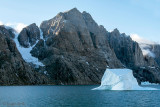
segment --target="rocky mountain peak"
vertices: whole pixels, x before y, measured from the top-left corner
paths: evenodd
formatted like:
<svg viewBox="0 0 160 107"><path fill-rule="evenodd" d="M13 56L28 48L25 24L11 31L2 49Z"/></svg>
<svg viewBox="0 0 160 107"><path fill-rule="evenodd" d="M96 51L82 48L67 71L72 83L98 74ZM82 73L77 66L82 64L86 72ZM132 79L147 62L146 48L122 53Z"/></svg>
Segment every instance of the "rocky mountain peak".
<svg viewBox="0 0 160 107"><path fill-rule="evenodd" d="M46 40L44 41L39 41L39 42L31 52L33 56L34 56L43 61L47 68L48 73L50 73L53 79L59 84L59 83L63 83L67 84L67 82L72 80L73 84L77 83L82 84L88 84L88 83L84 81L90 81L91 84L94 81L99 82L100 79L97 79L95 76L99 78L101 78L102 75L107 66L111 68L117 67L122 67L122 63L118 60L114 52L110 48L106 36L107 32L103 26L99 26L94 20L90 14L86 12L81 13L80 11L75 8L68 11L60 13L53 18L49 20L45 21L43 21L40 27ZM46 44L46 46L43 45ZM92 74L93 78L91 76ZM66 81L64 79L68 80ZM82 73L83 70L83 75Z"/></svg>
<svg viewBox="0 0 160 107"><path fill-rule="evenodd" d="M83 16L86 16L83 18L87 19L85 18L92 20L94 19L92 17L88 12L84 11L82 12Z"/></svg>
<svg viewBox="0 0 160 107"><path fill-rule="evenodd" d="M4 34L4 35L8 36L13 39L14 37L15 39L15 36L13 32L17 32L12 28L7 26L1 25L0 28L0 33Z"/></svg>
<svg viewBox="0 0 160 107"><path fill-rule="evenodd" d="M30 47L28 46L33 46L36 42L36 41L40 39L40 31L38 26L34 23L24 28L23 29L18 36L18 40L21 46L25 47L26 48Z"/></svg>
<svg viewBox="0 0 160 107"><path fill-rule="evenodd" d="M74 8L66 12L64 12L65 21L66 20L67 20L72 24L81 32L82 31L83 33L83 30L87 28L85 23L85 19L84 21L83 16L81 12L75 8Z"/></svg>
<svg viewBox="0 0 160 107"><path fill-rule="evenodd" d="M119 30L116 28L110 33L115 36L119 36L120 34Z"/></svg>
<svg viewBox="0 0 160 107"><path fill-rule="evenodd" d="M42 22L40 28L42 29L44 36L44 37L48 37L56 35L60 32L60 30L62 31L73 32L73 30L75 30L83 34L83 32L87 32L87 27L85 21L84 21L82 13L78 10L78 9L74 8L70 10L65 12L61 12L58 14L53 18L49 20ZM89 35L89 32L88 33Z"/></svg>
<svg viewBox="0 0 160 107"><path fill-rule="evenodd" d="M25 28L29 28L27 29L32 28L33 28L37 27L36 23L34 23L30 24L30 25Z"/></svg>
<svg viewBox="0 0 160 107"><path fill-rule="evenodd" d="M81 13L76 7L74 8L69 10L62 13L68 13L73 14L77 14Z"/></svg>

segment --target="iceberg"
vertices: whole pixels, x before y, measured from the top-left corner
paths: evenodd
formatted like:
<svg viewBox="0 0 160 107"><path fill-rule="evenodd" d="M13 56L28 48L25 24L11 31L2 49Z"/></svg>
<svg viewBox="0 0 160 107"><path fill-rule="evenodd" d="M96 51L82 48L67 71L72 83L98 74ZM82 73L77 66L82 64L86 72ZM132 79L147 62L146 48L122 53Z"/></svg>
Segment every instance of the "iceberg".
<svg viewBox="0 0 160 107"><path fill-rule="evenodd" d="M101 85L98 87L91 90L156 90L155 88L143 87L139 86L137 81L135 77L133 75L132 70L128 69L106 69L106 70L103 76L101 81Z"/></svg>

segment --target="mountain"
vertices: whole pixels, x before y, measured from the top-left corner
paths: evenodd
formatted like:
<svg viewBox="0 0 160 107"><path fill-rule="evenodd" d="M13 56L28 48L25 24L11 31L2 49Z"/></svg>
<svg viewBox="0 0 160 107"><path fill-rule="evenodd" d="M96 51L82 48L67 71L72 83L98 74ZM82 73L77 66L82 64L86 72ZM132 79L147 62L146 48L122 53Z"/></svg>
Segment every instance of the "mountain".
<svg viewBox="0 0 160 107"><path fill-rule="evenodd" d="M31 52L34 57L36 57L44 63L46 67L47 71L54 82L55 80L56 84L99 84L105 70L107 66L114 68L122 67L122 65L120 61L119 61L114 53L110 48L106 38L104 34L107 33L105 29L97 24L88 13L84 12L82 13L80 12L75 8L71 10L63 13L60 13L52 19L42 22L40 29L42 30L44 39L40 41L39 42Z"/></svg>
<svg viewBox="0 0 160 107"><path fill-rule="evenodd" d="M16 36L11 32L15 30L11 29L7 29L3 26L0 26L0 61L0 85L28 85L41 84L45 84L49 83L49 79L46 76L39 73L38 73L24 61L21 55L16 47L16 45L13 39Z"/></svg>
<svg viewBox="0 0 160 107"><path fill-rule="evenodd" d="M160 73L159 66L156 60L157 58L152 57L149 55L143 55L142 48L143 47L145 47L140 44L132 40L130 36L128 36L124 33L121 34L118 30L119 29L115 29L114 31L108 33L107 35L108 41L110 45L111 49L112 47L117 57L122 63L126 68L129 68L133 70L134 75L137 79L139 83L139 84L144 81L148 81L152 83L159 83L159 77Z"/></svg>
<svg viewBox="0 0 160 107"><path fill-rule="evenodd" d="M29 26L23 29L20 33L18 37L18 42L19 40L20 45L26 48L30 47L28 46L33 46L36 42L36 41L40 39L40 31L38 27L38 25L37 27L35 23L34 23Z"/></svg>
<svg viewBox="0 0 160 107"><path fill-rule="evenodd" d="M107 37L108 37L108 41L110 45L111 48L113 48L115 53L117 57L123 64L125 66L129 68L132 68L138 66L144 66L145 64L142 52L137 42L132 41L132 39L130 37L123 33L123 34L120 33L118 29L114 29L114 31L110 32Z"/></svg>
<svg viewBox="0 0 160 107"><path fill-rule="evenodd" d="M144 48L143 49L146 53L146 55L144 56L151 57L152 57L160 67L160 45L156 43L149 44L145 43L139 43L140 46Z"/></svg>
<svg viewBox="0 0 160 107"><path fill-rule="evenodd" d="M160 45L158 44L153 44L155 45L151 45L151 53L152 51L155 55L155 57L154 58L158 65L160 66Z"/></svg>
<svg viewBox="0 0 160 107"><path fill-rule="evenodd" d="M34 23L26 27L17 35L14 30L4 28L0 30L1 34L8 34L6 35L2 35L3 39L6 38L13 42L10 44L5 44L5 42L1 42L0 46L4 47L3 45L10 47L11 50L10 53L14 59L19 61L24 64L18 64L23 68L22 70L12 66L15 64L11 60L1 59L5 62L9 63L11 67L14 70L10 70L5 69L3 72L8 72L7 76L8 75L13 76L5 79L20 79L14 82L14 84L19 84L19 81L25 77L25 81L21 82L21 84L39 84L44 84L75 85L100 84L101 80L106 68L129 68L133 70L133 73L139 83L146 81L157 83L160 83L159 75L160 75L158 59L143 55L142 51L138 43L134 41L128 36L125 33L121 34L116 28L113 32L108 32L102 25L98 25L94 20L90 14L86 12L81 12L75 8L65 12L61 12L51 19L41 22L40 28ZM18 74L21 79L11 75L11 71L15 76L17 72L25 74L21 76ZM160 53L155 48L151 50L158 53ZM13 54L12 48L16 50L16 54ZM31 76L33 81L28 80ZM7 48L2 49L7 51ZM29 76L23 77L25 75L30 75ZM7 85L11 82L6 82ZM5 56L0 57L5 58Z"/></svg>

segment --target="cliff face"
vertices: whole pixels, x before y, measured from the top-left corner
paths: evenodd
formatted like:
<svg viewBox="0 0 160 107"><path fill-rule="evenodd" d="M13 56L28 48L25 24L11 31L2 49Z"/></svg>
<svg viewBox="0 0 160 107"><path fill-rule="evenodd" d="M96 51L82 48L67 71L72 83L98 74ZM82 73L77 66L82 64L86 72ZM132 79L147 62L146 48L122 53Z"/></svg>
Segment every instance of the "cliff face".
<svg viewBox="0 0 160 107"><path fill-rule="evenodd" d="M152 83L160 83L159 74L160 76L160 71L158 63L156 60L158 60L158 58L154 58L150 56L143 56L142 50L141 49L138 43L132 40L130 37L123 33L122 35L116 28L115 30L107 34L108 41L110 45L111 49L112 47L117 57L122 63L125 67L132 69L134 72L134 74L138 81L140 83L144 81L148 81ZM150 49L152 51L154 51L154 49L152 45ZM158 50L156 49L155 49L156 51ZM157 54L156 56L158 56Z"/></svg>
<svg viewBox="0 0 160 107"><path fill-rule="evenodd" d="M6 29L4 26L0 26L0 61L0 85L21 85L38 84L44 84L49 83L48 79L44 76L43 75L36 72L22 59L21 55L18 51L16 47L16 45L12 38L14 38L15 35L11 32L14 29Z"/></svg>
<svg viewBox="0 0 160 107"><path fill-rule="evenodd" d="M138 43L135 42L130 38L131 37L124 34L120 34L120 33L116 28L115 30L108 34L108 41L110 45L111 48L113 48L115 53L117 57L124 65L125 66L130 68L138 66L144 66L145 64L143 55L141 50L138 44Z"/></svg>
<svg viewBox="0 0 160 107"><path fill-rule="evenodd" d="M132 40L130 37L123 33L122 34L117 30L119 29L115 29L115 30L107 34L108 41L110 45L111 49L112 47L117 57L124 65L125 66L129 68L140 67L148 67L146 66L158 67L157 63L154 59L153 57L149 56L144 56L140 47L138 43Z"/></svg>
<svg viewBox="0 0 160 107"><path fill-rule="evenodd" d="M151 45L151 50L150 48L151 52L153 52L155 56L154 58L158 65L160 66L160 45L158 44L153 44L155 45Z"/></svg>

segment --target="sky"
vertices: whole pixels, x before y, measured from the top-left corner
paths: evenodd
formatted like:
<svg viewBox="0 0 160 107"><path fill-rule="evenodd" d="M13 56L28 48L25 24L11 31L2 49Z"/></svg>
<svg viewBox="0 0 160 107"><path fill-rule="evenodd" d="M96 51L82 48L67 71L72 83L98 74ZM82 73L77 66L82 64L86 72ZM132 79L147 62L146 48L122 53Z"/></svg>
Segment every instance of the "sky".
<svg viewBox="0 0 160 107"><path fill-rule="evenodd" d="M132 35L132 36L136 35L140 36L140 37L151 41L160 42L160 0L0 0L0 24L4 24L12 26L16 26L17 31L19 27L23 27L30 24L35 23L38 25L40 25L42 21L50 19L57 15L59 12L63 12L71 9L75 7L82 12L86 11L91 14L94 19L99 25L103 25L108 31L110 31L116 28L118 28L119 29L121 33L125 33L128 35Z"/></svg>

